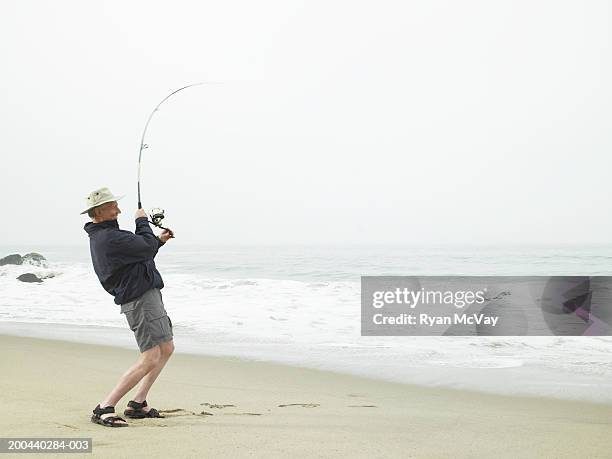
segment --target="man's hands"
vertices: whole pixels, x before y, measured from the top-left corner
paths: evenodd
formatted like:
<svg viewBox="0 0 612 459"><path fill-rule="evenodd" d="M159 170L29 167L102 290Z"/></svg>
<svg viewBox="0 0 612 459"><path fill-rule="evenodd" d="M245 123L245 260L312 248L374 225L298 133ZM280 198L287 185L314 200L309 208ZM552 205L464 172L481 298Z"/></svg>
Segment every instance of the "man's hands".
<svg viewBox="0 0 612 459"><path fill-rule="evenodd" d="M148 218L148 216L145 211L144 209L138 209L135 214L135 219L142 217L144 217Z"/></svg>
<svg viewBox="0 0 612 459"><path fill-rule="evenodd" d="M165 229L158 237L161 241L165 243L166 242L171 238L173 238L175 237L173 231L168 229Z"/></svg>
<svg viewBox="0 0 612 459"><path fill-rule="evenodd" d="M173 231L169 229L164 229L164 231L158 236L157 237L164 243L168 241L170 239L175 237ZM148 216L144 209L137 209L135 215L135 219L137 219L141 217L144 217L148 219Z"/></svg>

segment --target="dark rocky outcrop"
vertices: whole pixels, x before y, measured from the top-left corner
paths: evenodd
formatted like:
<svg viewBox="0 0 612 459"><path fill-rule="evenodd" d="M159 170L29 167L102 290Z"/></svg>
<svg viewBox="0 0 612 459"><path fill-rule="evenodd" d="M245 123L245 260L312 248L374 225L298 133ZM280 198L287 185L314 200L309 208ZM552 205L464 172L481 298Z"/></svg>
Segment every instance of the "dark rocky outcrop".
<svg viewBox="0 0 612 459"><path fill-rule="evenodd" d="M32 252L23 256L23 257L19 254L12 254L0 259L0 266L7 265L17 265L28 264L32 265L37 266L47 267L47 262L46 258L42 255L36 252Z"/></svg>
<svg viewBox="0 0 612 459"><path fill-rule="evenodd" d="M33 252L27 254L22 257L22 262L25 263L38 266L47 266L47 262L46 258L42 255L38 253Z"/></svg>
<svg viewBox="0 0 612 459"><path fill-rule="evenodd" d="M12 254L0 259L0 266L12 264L10 265L21 265L23 262L23 258L18 254Z"/></svg>
<svg viewBox="0 0 612 459"><path fill-rule="evenodd" d="M26 273L17 277L17 279L23 282L29 282L27 283L38 282L36 283L44 282L39 277L32 273Z"/></svg>

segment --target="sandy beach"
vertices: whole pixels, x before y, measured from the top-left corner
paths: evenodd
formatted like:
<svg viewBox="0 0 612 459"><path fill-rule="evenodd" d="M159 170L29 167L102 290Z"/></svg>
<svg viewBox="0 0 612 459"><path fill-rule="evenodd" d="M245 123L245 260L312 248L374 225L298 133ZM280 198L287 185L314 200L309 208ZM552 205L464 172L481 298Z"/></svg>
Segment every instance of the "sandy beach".
<svg viewBox="0 0 612 459"><path fill-rule="evenodd" d="M149 395L149 404L165 412L165 419L131 420L128 428L107 428L90 422L91 411L129 365L137 359L137 352L114 347L0 335L0 388L3 395L0 425L3 437L92 437L94 457L410 457L420 458L463 457L609 457L612 449L612 405L539 398L499 396L473 392L391 383L328 372L244 360L175 353ZM116 408L121 413L129 399L129 393ZM70 456L93 457L89 453Z"/></svg>

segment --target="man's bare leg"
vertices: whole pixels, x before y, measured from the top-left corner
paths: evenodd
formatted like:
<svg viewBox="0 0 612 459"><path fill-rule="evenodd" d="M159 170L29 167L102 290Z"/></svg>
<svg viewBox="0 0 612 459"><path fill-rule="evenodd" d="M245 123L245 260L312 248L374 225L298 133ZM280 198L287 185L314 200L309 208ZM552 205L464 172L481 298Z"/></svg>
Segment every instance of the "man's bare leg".
<svg viewBox="0 0 612 459"><path fill-rule="evenodd" d="M127 393L141 380L158 365L161 359L161 350L159 345L151 348L140 354L138 361L123 374L114 388L100 404L100 407L115 406L123 396Z"/></svg>
<svg viewBox="0 0 612 459"><path fill-rule="evenodd" d="M135 401L139 403L145 400L151 387L174 351L174 347L173 340L161 343L158 345L161 355L157 365L152 368L143 378L136 394L133 399ZM148 412L150 408L149 406L141 408L143 411Z"/></svg>

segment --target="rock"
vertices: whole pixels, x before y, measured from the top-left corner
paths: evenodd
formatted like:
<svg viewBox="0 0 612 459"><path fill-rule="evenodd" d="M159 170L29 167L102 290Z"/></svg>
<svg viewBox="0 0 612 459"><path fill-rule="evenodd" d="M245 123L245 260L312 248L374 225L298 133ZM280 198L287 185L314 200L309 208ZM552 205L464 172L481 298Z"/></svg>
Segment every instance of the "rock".
<svg viewBox="0 0 612 459"><path fill-rule="evenodd" d="M27 254L22 257L22 262L25 263L38 266L47 266L47 262L46 258L42 255L38 253L33 252Z"/></svg>
<svg viewBox="0 0 612 459"><path fill-rule="evenodd" d="M17 265L21 265L23 262L21 255L17 254L12 254L0 259L0 266L6 265L8 264Z"/></svg>
<svg viewBox="0 0 612 459"><path fill-rule="evenodd" d="M17 279L23 282L27 282L29 283L36 282L38 283L43 282L39 277L32 273L26 273L17 277Z"/></svg>

